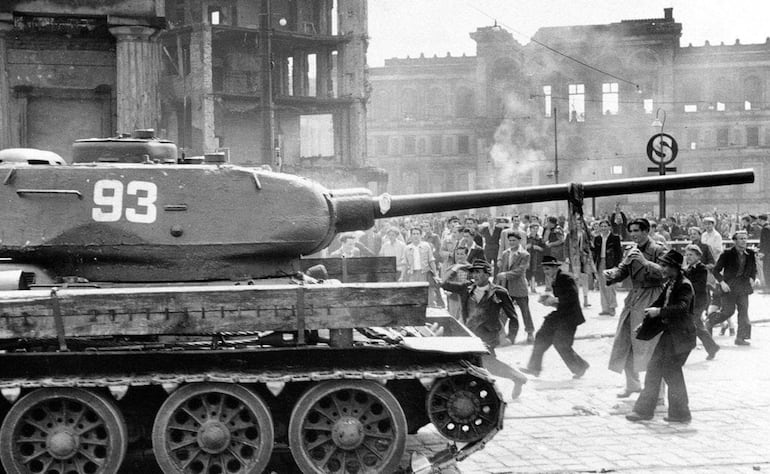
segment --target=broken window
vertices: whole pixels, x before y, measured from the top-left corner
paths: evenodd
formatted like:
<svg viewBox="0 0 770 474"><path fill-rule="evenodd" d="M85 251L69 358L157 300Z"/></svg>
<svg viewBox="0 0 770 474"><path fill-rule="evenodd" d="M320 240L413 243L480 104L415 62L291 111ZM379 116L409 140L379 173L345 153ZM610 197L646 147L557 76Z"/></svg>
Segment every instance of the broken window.
<svg viewBox="0 0 770 474"><path fill-rule="evenodd" d="M551 117L552 111L552 89L550 85L543 86L544 106L544 117Z"/></svg>
<svg viewBox="0 0 770 474"><path fill-rule="evenodd" d="M643 102L644 112L647 114L652 114L654 110L654 106L653 99L645 99Z"/></svg>
<svg viewBox="0 0 770 474"><path fill-rule="evenodd" d="M311 157L322 156L326 157L335 155L334 148L334 133L333 118L332 114L320 114L316 115L300 115L300 153L301 157Z"/></svg>
<svg viewBox="0 0 770 474"><path fill-rule="evenodd" d="M761 79L755 76L751 76L744 80L744 110L751 110L760 108L762 101L763 87L763 83Z"/></svg>
<svg viewBox="0 0 770 474"><path fill-rule="evenodd" d="M602 93L603 115L616 115L619 111L619 88L618 83L614 82L615 83L602 83Z"/></svg>
<svg viewBox="0 0 770 474"><path fill-rule="evenodd" d="M217 7L209 7L209 23L212 25L220 25L222 20L222 12L221 8Z"/></svg>
<svg viewBox="0 0 770 474"><path fill-rule="evenodd" d="M585 88L584 84L569 84L568 88L569 96L569 109L570 113L569 118L570 122L585 122Z"/></svg>
<svg viewBox="0 0 770 474"><path fill-rule="evenodd" d="M316 81L317 77L317 54L310 54L307 56L308 74L308 95L314 98L317 94L317 85Z"/></svg>

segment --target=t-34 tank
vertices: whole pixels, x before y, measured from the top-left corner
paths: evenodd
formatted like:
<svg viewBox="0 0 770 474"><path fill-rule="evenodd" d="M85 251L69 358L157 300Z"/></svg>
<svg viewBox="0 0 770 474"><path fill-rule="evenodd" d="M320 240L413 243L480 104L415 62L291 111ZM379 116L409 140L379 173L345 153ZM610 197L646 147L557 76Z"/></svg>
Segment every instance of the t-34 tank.
<svg viewBox="0 0 770 474"><path fill-rule="evenodd" d="M136 472L139 461L156 463L164 473L257 473L265 470L315 472L393 472L403 465L406 437L429 422L454 445L430 458L432 465L463 458L481 447L501 428L505 404L490 375L480 365L485 350L477 339L451 330L456 338L432 337L426 327L427 285L422 283L315 284L297 275L300 257L321 250L340 232L370 228L376 219L423 213L541 201L545 201L753 182L750 170L503 190L406 196L372 196L367 190L331 190L296 176L223 164L176 164L174 144L146 136L77 141L71 166L15 164L1 166L0 286L0 381L2 426L0 430L0 459L7 473L93 473Z"/></svg>

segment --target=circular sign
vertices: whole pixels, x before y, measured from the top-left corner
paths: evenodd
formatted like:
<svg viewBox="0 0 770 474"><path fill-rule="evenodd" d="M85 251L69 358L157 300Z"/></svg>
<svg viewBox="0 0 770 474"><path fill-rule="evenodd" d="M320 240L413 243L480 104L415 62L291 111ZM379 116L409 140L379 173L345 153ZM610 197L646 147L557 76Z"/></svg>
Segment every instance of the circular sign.
<svg viewBox="0 0 770 474"><path fill-rule="evenodd" d="M647 143L647 156L654 164L664 166L674 161L678 153L678 146L676 141L671 135L664 133L659 133L652 136Z"/></svg>

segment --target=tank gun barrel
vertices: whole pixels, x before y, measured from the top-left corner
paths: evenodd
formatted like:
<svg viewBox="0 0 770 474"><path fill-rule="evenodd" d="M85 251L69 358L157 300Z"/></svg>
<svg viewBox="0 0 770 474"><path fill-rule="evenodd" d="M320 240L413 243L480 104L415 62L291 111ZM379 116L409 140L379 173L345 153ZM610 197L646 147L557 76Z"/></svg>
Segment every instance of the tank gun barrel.
<svg viewBox="0 0 770 474"><path fill-rule="evenodd" d="M508 189L393 196L384 195L372 198L375 218L388 218L419 214L527 203L566 200L576 197L590 198L695 188L753 183L755 178L753 169L710 172L590 182L586 183L572 183Z"/></svg>

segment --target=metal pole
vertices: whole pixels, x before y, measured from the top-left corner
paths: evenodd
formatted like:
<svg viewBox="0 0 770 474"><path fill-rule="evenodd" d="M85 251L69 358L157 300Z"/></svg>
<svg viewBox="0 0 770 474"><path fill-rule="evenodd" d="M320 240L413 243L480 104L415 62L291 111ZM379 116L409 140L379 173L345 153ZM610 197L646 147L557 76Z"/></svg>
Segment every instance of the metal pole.
<svg viewBox="0 0 770 474"><path fill-rule="evenodd" d="M554 171L554 175L555 183L558 184L559 182L558 152L558 145L557 122L557 109L555 106L553 109L554 131L554 164L555 166Z"/></svg>
<svg viewBox="0 0 770 474"><path fill-rule="evenodd" d="M666 191L660 191L659 196L659 219L662 219L666 217ZM659 166L659 174L664 177L666 174L665 164L661 163Z"/></svg>
<svg viewBox="0 0 770 474"><path fill-rule="evenodd" d="M263 33L264 48L262 102L263 118L262 123L264 127L263 150L264 156L263 160L266 164L275 165L274 149L275 123L272 76L272 49L271 0L263 0L263 10L264 16Z"/></svg>

